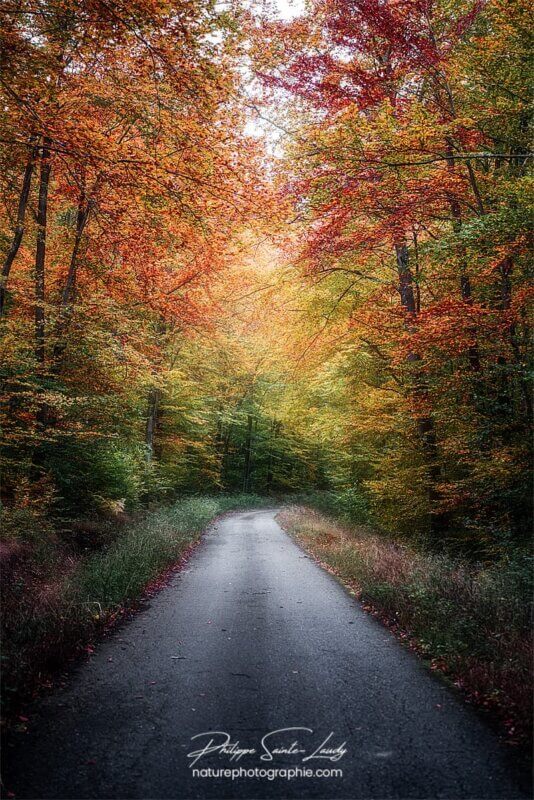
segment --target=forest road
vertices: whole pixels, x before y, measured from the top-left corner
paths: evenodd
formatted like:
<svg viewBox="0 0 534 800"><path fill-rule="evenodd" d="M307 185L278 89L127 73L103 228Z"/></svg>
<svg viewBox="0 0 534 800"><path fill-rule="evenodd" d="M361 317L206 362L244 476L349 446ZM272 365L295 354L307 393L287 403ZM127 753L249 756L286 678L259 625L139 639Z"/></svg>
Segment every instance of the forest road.
<svg viewBox="0 0 534 800"><path fill-rule="evenodd" d="M274 510L232 514L220 520L209 531L184 570L138 614L100 643L90 660L74 669L66 688L54 692L31 709L28 732L18 734L4 752L5 788L19 798L334 798L380 800L387 798L510 799L529 796L508 760L506 749L473 710L466 706L348 594L331 575L321 569L277 526ZM218 770L264 770L265 777L214 777ZM200 754L194 766L191 752L207 750L210 739L216 751ZM301 771L289 781L286 770Z"/></svg>

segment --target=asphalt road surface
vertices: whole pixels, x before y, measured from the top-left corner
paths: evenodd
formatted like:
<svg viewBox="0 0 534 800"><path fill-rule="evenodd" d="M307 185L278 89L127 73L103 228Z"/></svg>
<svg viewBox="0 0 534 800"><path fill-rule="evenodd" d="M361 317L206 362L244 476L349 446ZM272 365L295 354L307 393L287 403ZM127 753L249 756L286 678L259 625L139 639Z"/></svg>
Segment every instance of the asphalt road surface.
<svg viewBox="0 0 534 800"><path fill-rule="evenodd" d="M510 799L529 796L520 786L506 749L473 710L466 706L387 631L365 613L336 580L313 562L277 525L274 510L230 515L217 523L206 536L186 567L144 610L102 642L88 662L77 666L64 689L55 692L31 710L28 733L19 733L4 752L4 786L19 798L334 798L378 800L389 798ZM220 770L236 770L234 778L221 776Z"/></svg>

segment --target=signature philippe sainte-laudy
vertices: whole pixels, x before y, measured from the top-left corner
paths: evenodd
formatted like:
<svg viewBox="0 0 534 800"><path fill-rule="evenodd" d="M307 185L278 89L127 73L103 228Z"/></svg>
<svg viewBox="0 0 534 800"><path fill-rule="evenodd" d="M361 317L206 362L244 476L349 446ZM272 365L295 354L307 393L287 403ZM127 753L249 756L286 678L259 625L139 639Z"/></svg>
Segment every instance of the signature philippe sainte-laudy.
<svg viewBox="0 0 534 800"><path fill-rule="evenodd" d="M312 728L302 727L287 727L268 732L264 735L256 746L245 746L238 740L232 740L232 735L224 731L206 731L191 737L191 741L196 741L201 746L187 754L191 767L207 756L216 754L227 758L231 762L237 762L248 757L258 756L261 761L272 762L279 758L294 757L302 763L318 760L337 762L347 753L346 742L337 745L334 740L335 735L333 731L324 736L315 736Z"/></svg>

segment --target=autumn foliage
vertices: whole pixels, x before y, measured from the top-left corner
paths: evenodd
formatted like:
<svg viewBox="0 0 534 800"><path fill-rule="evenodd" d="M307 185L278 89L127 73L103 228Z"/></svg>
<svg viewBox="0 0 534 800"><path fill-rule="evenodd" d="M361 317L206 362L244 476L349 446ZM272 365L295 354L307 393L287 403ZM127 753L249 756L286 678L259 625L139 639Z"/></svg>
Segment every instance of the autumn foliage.
<svg viewBox="0 0 534 800"><path fill-rule="evenodd" d="M173 532L178 509L158 516L157 505L185 494L240 492L279 496L306 492L306 501L346 521L371 523L390 539L375 554L377 583L390 583L386 561L403 543L424 560L461 558L472 570L499 574L523 609L526 584L525 552L531 525L532 407L530 325L531 178L529 68L530 6L523 0L308 0L304 13L285 23L269 13L269 4L204 0L2 0L0 34L0 372L2 565L7 565L7 629L14 675L20 655L39 672L37 646L50 655L69 626L65 606L84 586L83 619L93 618L84 573L96 595L107 580L119 588L106 599L112 613L178 554ZM197 509L199 526L226 503L195 498L182 505Z"/></svg>
<svg viewBox="0 0 534 800"><path fill-rule="evenodd" d="M255 143L242 135L243 107L236 100L236 65L241 45L235 19L203 0L172 3L152 1L125 4L63 0L58 3L4 3L2 31L2 88L4 96L1 117L2 240L4 255L1 290L4 497L9 503L37 483L36 502L42 502L43 481L60 504L77 507L96 493L108 497L137 497L140 467L153 453L160 381L169 339L175 344L194 330L208 332L217 307L208 294L211 281L227 265L230 242L254 212L261 181ZM105 474L114 460L119 484L107 488Z"/></svg>
<svg viewBox="0 0 534 800"><path fill-rule="evenodd" d="M528 53L528 9L526 3L476 2L313 0L309 14L289 24L273 23L271 51L258 50L258 71L273 97L290 93L296 100L287 125L296 132L287 148L282 192L294 200L302 241L296 257L310 287L310 317L316 320L318 303L325 309L323 344L314 346L310 365L318 385L332 379L344 396L341 414L333 410L334 436L348 453L349 468L339 471L339 460L331 475L344 488L359 486L382 521L393 530L418 531L440 543L445 537L491 550L504 535L520 540L529 526L529 475L532 402L527 370L530 331L529 320L529 108L526 94Z"/></svg>

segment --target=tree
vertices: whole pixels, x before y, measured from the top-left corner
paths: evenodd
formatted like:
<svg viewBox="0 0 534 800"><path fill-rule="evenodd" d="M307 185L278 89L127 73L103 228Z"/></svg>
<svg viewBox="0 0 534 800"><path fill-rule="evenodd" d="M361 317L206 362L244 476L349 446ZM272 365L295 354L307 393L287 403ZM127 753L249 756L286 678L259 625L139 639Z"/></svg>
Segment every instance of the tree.
<svg viewBox="0 0 534 800"><path fill-rule="evenodd" d="M294 132L283 170L291 175L285 193L292 196L304 240L299 261L312 284L330 281L335 308L344 299L349 333L389 376L388 390L401 401L391 421L392 438L408 407L419 436L418 452L413 452L411 429L404 429L405 481L398 490L415 498L428 491L428 517L434 537L442 538L444 526L524 526L526 487L518 471L510 481L491 467L503 459L525 466L528 457L516 430L526 436L531 414L522 374L510 379L514 346L525 360L525 305L513 320L522 319L517 344L515 323L506 314L511 250L522 264L526 264L525 212L520 201L513 224L507 208L510 190L517 198L528 157L527 142L488 135L503 95L509 105L517 104L507 121L513 131L522 129L512 118L525 112L520 92L510 104L510 74L523 78L525 13L520 2L513 8L516 25L511 35L500 3L377 3L376 0L318 0L310 4L309 15L288 25L271 24L272 47L258 49L255 62L269 92L290 93L299 99L289 127ZM489 109L479 76L483 48L495 64L506 47L515 65L494 81L496 106ZM522 511L515 521L509 519L510 490L523 495ZM422 455L425 473L411 470ZM492 500L487 502L489 484L493 481ZM395 476L385 473L391 490ZM390 403L380 413L392 414Z"/></svg>

